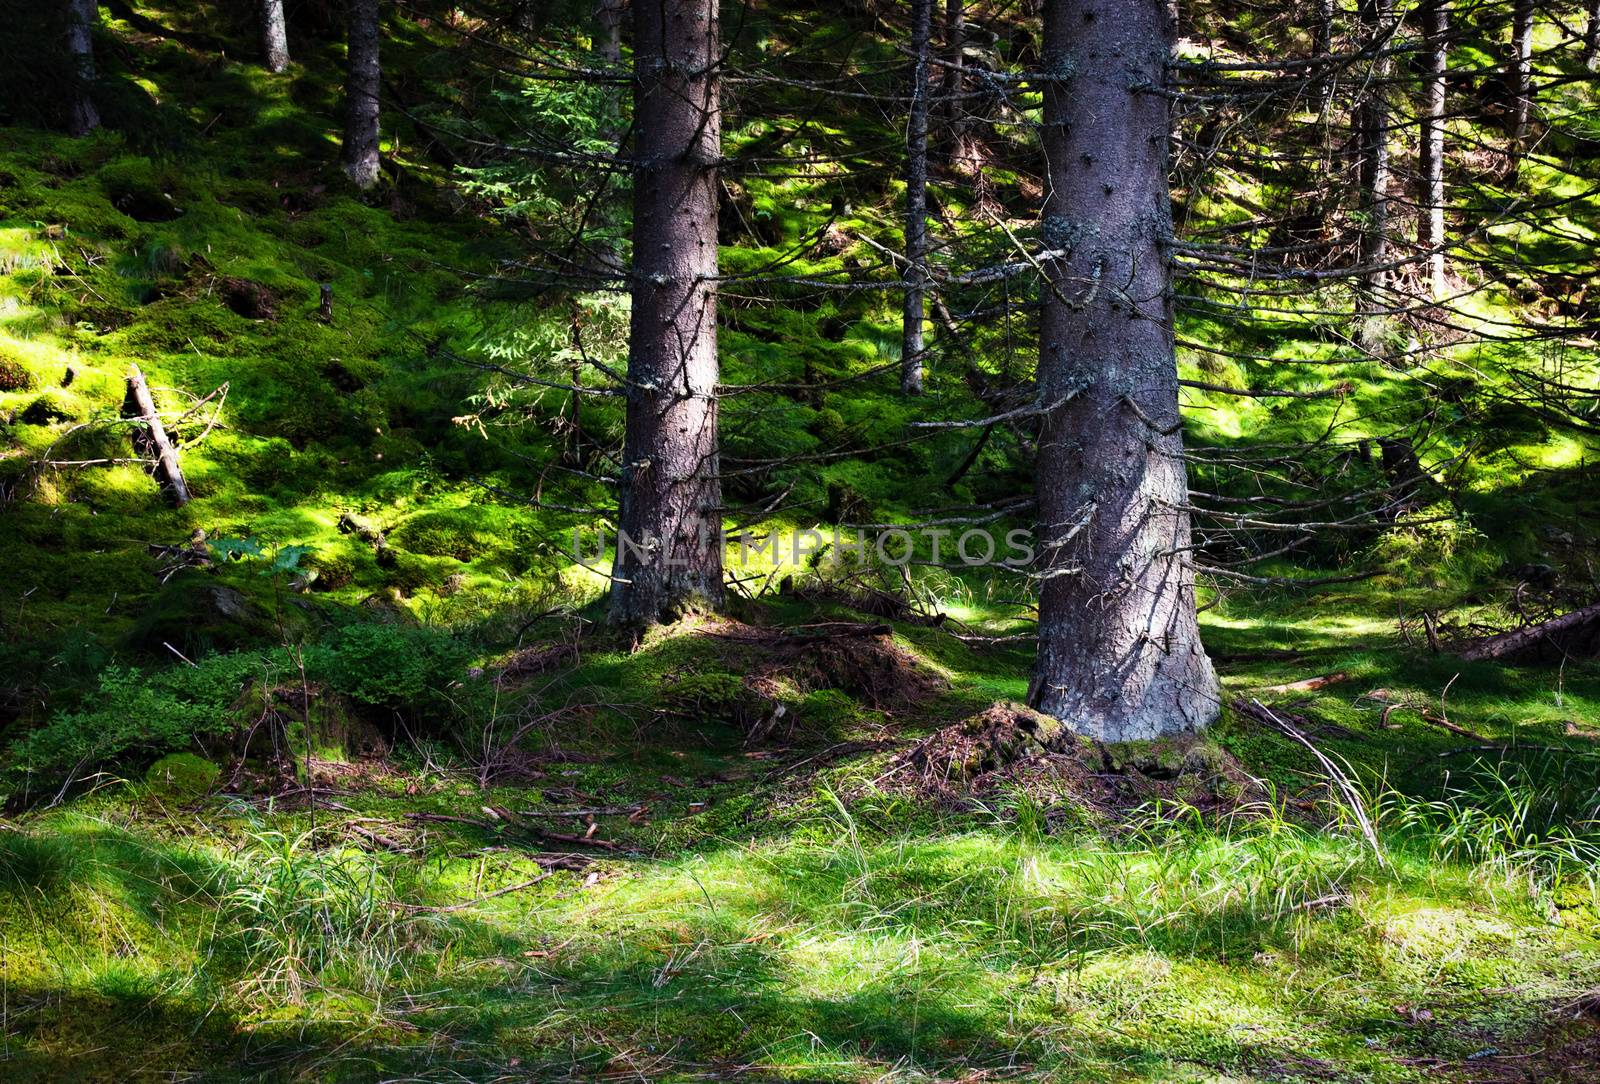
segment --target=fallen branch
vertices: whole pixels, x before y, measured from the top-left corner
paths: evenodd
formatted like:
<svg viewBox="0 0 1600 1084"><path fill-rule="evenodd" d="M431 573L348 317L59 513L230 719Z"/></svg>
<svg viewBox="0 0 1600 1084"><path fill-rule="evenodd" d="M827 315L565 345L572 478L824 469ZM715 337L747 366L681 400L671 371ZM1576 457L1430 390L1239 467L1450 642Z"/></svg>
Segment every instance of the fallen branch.
<svg viewBox="0 0 1600 1084"><path fill-rule="evenodd" d="M157 411L153 396L142 372L137 365L131 365L126 379L128 400L137 412L136 418L144 424L156 462L156 472L172 494L175 505L181 507L189 502L190 496L179 462L177 451L170 439Z"/></svg>
<svg viewBox="0 0 1600 1084"><path fill-rule="evenodd" d="M1255 691L1259 694L1279 694L1295 692L1313 691L1349 680L1350 674L1344 670L1293 682L1258 687Z"/></svg>
<svg viewBox="0 0 1600 1084"><path fill-rule="evenodd" d="M1396 710L1409 710L1415 712L1423 721L1479 743L1489 743L1490 739L1470 729L1460 726L1414 702L1395 698L1388 690L1380 688L1366 694L1360 699L1369 699L1385 705L1380 721L1380 725L1387 725L1390 715Z"/></svg>

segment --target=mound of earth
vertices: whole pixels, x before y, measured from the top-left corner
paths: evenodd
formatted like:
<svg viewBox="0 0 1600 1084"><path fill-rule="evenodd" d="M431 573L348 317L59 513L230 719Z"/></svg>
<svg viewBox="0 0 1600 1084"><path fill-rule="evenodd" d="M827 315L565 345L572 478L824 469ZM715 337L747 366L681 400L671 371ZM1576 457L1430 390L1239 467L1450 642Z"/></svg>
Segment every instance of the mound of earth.
<svg viewBox="0 0 1600 1084"><path fill-rule="evenodd" d="M1201 735L1185 734L1152 742L1102 743L1077 735L1066 723L1014 702L1001 701L968 718L935 731L894 760L892 779L940 801L958 804L1003 789L1027 791L1048 808L1061 804L1108 815L1157 801L1206 809L1233 808L1262 798L1263 786L1227 752Z"/></svg>

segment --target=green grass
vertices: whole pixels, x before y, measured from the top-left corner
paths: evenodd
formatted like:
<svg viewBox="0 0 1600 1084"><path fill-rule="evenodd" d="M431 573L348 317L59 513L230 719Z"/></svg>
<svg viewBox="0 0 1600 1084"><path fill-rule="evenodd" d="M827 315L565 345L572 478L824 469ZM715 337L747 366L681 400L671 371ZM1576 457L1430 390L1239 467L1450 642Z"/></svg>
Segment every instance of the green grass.
<svg viewBox="0 0 1600 1084"><path fill-rule="evenodd" d="M1536 1036L1552 1002L1592 986L1600 949L1572 881L1558 901L1537 855L1467 865L1428 845L1411 818L1386 813L1383 865L1356 835L1307 828L1259 807L1218 822L1173 809L1135 813L1110 834L1044 830L1022 797L964 814L941 813L865 783L858 765L781 795L781 813L748 836L713 830L634 858L610 860L445 914L412 909L470 901L539 873L514 845L485 849L446 834L407 856L365 851L343 824L362 823L421 845L415 829L372 813L260 814L212 802L197 823L111 796L33 818L0 837L0 906L11 1079L141 1079L202 1070L206 1079L490 1078L515 1071L543 1079L590 1079L624 1072L669 1081L748 1069L773 1080L947 1079L982 1070L1024 1080L1270 1080L1324 1062L1338 1080L1424 1080L1417 1058L1459 1062L1486 1047ZM103 1043L104 1014L151 1032L134 1050Z"/></svg>

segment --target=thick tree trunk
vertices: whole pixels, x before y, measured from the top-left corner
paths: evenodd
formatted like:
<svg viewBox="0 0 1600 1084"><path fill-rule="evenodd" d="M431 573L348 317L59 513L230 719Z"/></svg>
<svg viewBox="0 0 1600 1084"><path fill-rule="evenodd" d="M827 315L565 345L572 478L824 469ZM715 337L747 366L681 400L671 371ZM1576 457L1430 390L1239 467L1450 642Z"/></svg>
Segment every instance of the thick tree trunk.
<svg viewBox="0 0 1600 1084"><path fill-rule="evenodd" d="M1044 20L1044 141L1047 175L1042 235L1046 248L1068 252L1044 265L1038 382L1044 415L1037 460L1040 564L1039 643L1030 701L1079 732L1106 740L1145 739L1204 726L1218 714L1218 683L1198 636L1178 401L1170 275L1165 244L1172 227L1168 177L1169 99L1147 90L1163 87L1173 29L1163 0L1046 0Z"/></svg>
<svg viewBox="0 0 1600 1084"><path fill-rule="evenodd" d="M1512 159L1519 160L1527 136L1532 104L1532 39L1534 12L1533 0L1515 0L1512 13L1512 92L1513 96L1510 137Z"/></svg>
<svg viewBox="0 0 1600 1084"><path fill-rule="evenodd" d="M928 73L933 0L912 0L912 42L911 99L907 127L905 261L902 331L901 392L910 395L922 394L923 386L924 358L924 294L927 278L928 230L926 208L929 104Z"/></svg>
<svg viewBox="0 0 1600 1084"><path fill-rule="evenodd" d="M610 605L611 621L632 626L670 620L692 608L722 604L721 500L717 440L717 226L720 141L719 33L716 0L652 0L634 3L634 193L632 303L624 454L620 491L619 534Z"/></svg>
<svg viewBox="0 0 1600 1084"><path fill-rule="evenodd" d="M66 45L72 76L71 96L68 105L68 130L72 136L82 136L100 126L100 118L93 99L93 86L95 79L95 65L93 53L92 32L99 19L97 0L69 0Z"/></svg>
<svg viewBox="0 0 1600 1084"><path fill-rule="evenodd" d="M379 95L381 74L379 56L379 0L347 0L347 41L348 45L345 101L346 119L342 166L352 182L362 189L372 188L379 176Z"/></svg>
<svg viewBox="0 0 1600 1084"><path fill-rule="evenodd" d="M1390 117L1387 82L1392 66L1388 57L1373 57L1366 87L1357 106L1355 121L1363 218L1360 257L1366 296L1362 308L1364 312L1379 312L1382 307L1378 295L1389 277L1383 266L1389 259L1388 238L1390 211L1389 189L1391 172L1389 138ZM1393 29L1392 0L1360 0L1358 7L1363 43L1367 48L1382 52L1388 48Z"/></svg>
<svg viewBox="0 0 1600 1084"><path fill-rule="evenodd" d="M1449 20L1449 0L1429 0L1424 11L1424 29L1427 36L1424 90L1419 152L1420 177L1418 241L1427 258L1427 288L1432 299L1442 298L1446 290L1444 166Z"/></svg>
<svg viewBox="0 0 1600 1084"><path fill-rule="evenodd" d="M262 43L263 63L270 72L282 73L289 64L289 56L283 0L260 0L260 28Z"/></svg>

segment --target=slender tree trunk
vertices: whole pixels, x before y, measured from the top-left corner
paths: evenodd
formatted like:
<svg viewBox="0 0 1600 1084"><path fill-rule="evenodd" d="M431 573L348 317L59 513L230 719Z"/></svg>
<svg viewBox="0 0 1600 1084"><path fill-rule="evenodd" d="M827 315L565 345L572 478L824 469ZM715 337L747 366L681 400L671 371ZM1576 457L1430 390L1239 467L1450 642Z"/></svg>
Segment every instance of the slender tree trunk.
<svg viewBox="0 0 1600 1084"><path fill-rule="evenodd" d="M1317 0L1317 18L1314 47L1315 54L1320 57L1327 57L1332 54L1333 46L1334 23L1336 14L1335 0ZM1336 69L1330 67L1323 81L1320 92L1321 109L1325 112L1331 106L1336 87Z"/></svg>
<svg viewBox="0 0 1600 1084"><path fill-rule="evenodd" d="M1391 173L1389 137L1390 115L1387 84L1392 66L1388 57L1373 57L1368 83L1357 106L1355 128L1359 157L1359 175L1363 218L1360 256L1365 297L1362 308L1364 312L1381 312L1380 293L1389 276L1383 266L1389 259L1388 241ZM1361 22L1363 43L1369 48L1380 51L1387 49L1392 35L1392 0L1360 0L1358 11Z"/></svg>
<svg viewBox="0 0 1600 1084"><path fill-rule="evenodd" d="M612 64L619 64L621 60L621 31L624 4L623 0L596 0L595 17L601 28L601 34L598 51L603 59Z"/></svg>
<svg viewBox="0 0 1600 1084"><path fill-rule="evenodd" d="M1512 16L1512 41L1513 61L1512 82L1511 155L1514 161L1519 160L1526 140L1532 105L1532 41L1534 10L1533 0L1514 0Z"/></svg>
<svg viewBox="0 0 1600 1084"><path fill-rule="evenodd" d="M1581 56L1586 66L1593 69L1600 56L1600 0L1587 0L1586 23Z"/></svg>
<svg viewBox="0 0 1600 1084"><path fill-rule="evenodd" d="M1172 317L1173 301L1166 243L1172 228L1169 188L1169 101L1148 89L1163 87L1173 31L1164 0L1046 0L1044 11L1044 142L1047 174L1041 237L1048 249L1068 252L1044 266L1038 383L1044 414L1037 459L1040 558L1039 647L1029 700L1079 731L1103 740L1143 739L1203 727L1218 714L1217 680L1200 642L1196 617Z"/></svg>
<svg viewBox="0 0 1600 1084"><path fill-rule="evenodd" d="M945 65L941 78L940 97L949 140L953 146L957 136L956 128L961 112L960 96L964 89L965 32L965 0L947 0L944 19L943 40L945 51Z"/></svg>
<svg viewBox="0 0 1600 1084"><path fill-rule="evenodd" d="M903 394L918 395L923 391L924 357L924 295L927 279L928 230L926 208L929 104L928 73L933 0L912 0L912 47L911 98L907 130L905 255L906 259L902 330L901 386Z"/></svg>
<svg viewBox="0 0 1600 1084"><path fill-rule="evenodd" d="M379 101L380 79L379 44L379 0L347 0L347 73L345 99L346 121L343 154L343 169L357 187L367 190L375 184L379 175Z"/></svg>
<svg viewBox="0 0 1600 1084"><path fill-rule="evenodd" d="M1419 161L1421 174L1418 242L1427 254L1427 288L1432 299L1438 299L1445 294L1445 196L1444 173L1445 132L1449 23L1449 0L1429 0L1424 10L1427 44Z"/></svg>
<svg viewBox="0 0 1600 1084"><path fill-rule="evenodd" d="M68 110L68 130L72 136L82 136L100 126L100 118L93 99L93 87L96 73L93 51L92 32L99 20L97 0L68 0L67 55L72 68L72 87Z"/></svg>
<svg viewBox="0 0 1600 1084"><path fill-rule="evenodd" d="M720 486L717 437L717 226L720 141L719 33L717 0L635 0L634 7L634 187L632 307L618 541L610 606L611 621L632 626L671 620L690 608L720 605L723 599Z"/></svg>
<svg viewBox="0 0 1600 1084"><path fill-rule="evenodd" d="M262 42L263 62L268 70L279 74L286 69L289 63L289 56L283 0L260 0L260 27Z"/></svg>

